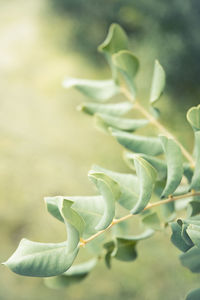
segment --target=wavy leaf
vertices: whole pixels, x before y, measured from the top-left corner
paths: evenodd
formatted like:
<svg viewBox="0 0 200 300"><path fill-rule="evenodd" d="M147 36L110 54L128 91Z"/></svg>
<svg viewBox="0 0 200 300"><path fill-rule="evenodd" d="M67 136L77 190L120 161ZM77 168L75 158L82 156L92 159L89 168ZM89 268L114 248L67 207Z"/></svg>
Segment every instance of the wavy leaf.
<svg viewBox="0 0 200 300"><path fill-rule="evenodd" d="M200 105L199 105L195 107L192 107L188 110L187 115L187 119L188 121L195 131L197 130L198 132L200 129Z"/></svg>
<svg viewBox="0 0 200 300"><path fill-rule="evenodd" d="M158 180L162 180L162 179L166 178L167 174L167 167L166 163L162 160L149 155L144 154L140 154L140 157L144 158L147 162L148 162L156 169L157 173L157 178ZM131 169L135 170L134 160L134 156L135 154L129 152L125 152L124 157L127 164Z"/></svg>
<svg viewBox="0 0 200 300"><path fill-rule="evenodd" d="M154 234L154 230L150 229L148 229L140 235L134 236L116 237L115 239L104 244L104 247L107 251L105 258L106 264L110 269L111 265L111 259L114 258L118 260L125 261L132 261L136 259L137 255L136 246L139 241L146 239L150 237Z"/></svg>
<svg viewBox="0 0 200 300"><path fill-rule="evenodd" d="M109 128L111 127L117 129L125 131L129 131L131 132L136 130L139 128L143 127L148 124L148 120L144 119L132 119L117 117L104 114L100 113L99 113L95 115L95 118L96 124L98 128L103 129L103 131L109 132Z"/></svg>
<svg viewBox="0 0 200 300"><path fill-rule="evenodd" d="M167 164L167 180L166 185L163 192L161 196L163 198L167 197L169 195L173 194L173 193L176 189L180 183L183 175L183 160L181 150L180 148L175 141L164 136L160 136L160 138L166 158Z"/></svg>
<svg viewBox="0 0 200 300"><path fill-rule="evenodd" d="M48 278L44 279L46 280L44 281L46 286L53 289L58 289L70 286L70 285L78 283L87 277L88 275L95 266L97 262L97 259L92 259L88 261L83 263L72 266L70 269L61 275L59 276Z"/></svg>
<svg viewBox="0 0 200 300"><path fill-rule="evenodd" d="M98 50L106 54L107 55L111 55L121 50L129 48L128 47L128 40L127 36L125 32L120 25L113 23L110 27L106 38L102 44L98 47Z"/></svg>
<svg viewBox="0 0 200 300"><path fill-rule="evenodd" d="M183 252L185 252L189 250L192 246L187 244L186 242L182 235L182 225L176 222L172 222L174 223L171 223L171 227L172 231L171 241L177 248Z"/></svg>
<svg viewBox="0 0 200 300"><path fill-rule="evenodd" d="M116 84L114 80L110 79L106 80L91 80L83 79L71 78L67 78L63 80L63 85L65 88L69 88L73 87L86 96L95 100L99 102L104 102L120 92L119 88Z"/></svg>
<svg viewBox="0 0 200 300"><path fill-rule="evenodd" d="M98 224L96 225L95 229L99 231L99 230L103 230L107 228L109 226L113 219L115 215L115 200L119 199L120 194L119 185L105 174L92 171L90 171L88 176L95 184L100 193L103 197L104 209L104 213Z"/></svg>
<svg viewBox="0 0 200 300"><path fill-rule="evenodd" d="M54 276L60 274L64 272L70 268L78 252L78 247L73 252L69 252L67 242L55 244L51 243L39 243L30 241L26 239L22 239L17 249L13 255L4 264L10 268L14 272L21 275L28 276L46 277L50 276Z"/></svg>
<svg viewBox="0 0 200 300"><path fill-rule="evenodd" d="M162 67L158 61L157 60L155 61L153 77L151 86L150 97L150 103L153 104L157 102L160 98L163 92L165 85L165 73Z"/></svg>
<svg viewBox="0 0 200 300"><path fill-rule="evenodd" d="M138 155L135 155L134 161L137 175L139 180L139 185L140 191L139 198L135 206L132 208L131 213L133 214L137 214L143 210L145 208L149 201L152 195L157 173L154 167L153 167L144 159Z"/></svg>
<svg viewBox="0 0 200 300"><path fill-rule="evenodd" d="M200 226L192 224L190 224L187 228L187 230L186 228L187 233L194 244L196 246L199 248L200 246Z"/></svg>
<svg viewBox="0 0 200 300"><path fill-rule="evenodd" d="M93 115L97 113L101 113L106 114L113 116L121 116L127 113L133 108L133 104L132 103L128 101L129 102L121 102L108 104L90 103L84 103L82 104L77 108L88 114Z"/></svg>
<svg viewBox="0 0 200 300"><path fill-rule="evenodd" d="M98 166L93 164L92 169L98 172L102 172L109 176L111 178L118 183L121 192L121 196L118 200L119 204L129 210L135 205L138 199L139 195L139 193L138 180L136 176L132 174L129 174L114 172Z"/></svg>
<svg viewBox="0 0 200 300"><path fill-rule="evenodd" d="M135 85L133 81L138 71L139 67L139 62L136 56L133 55L132 52L131 52L127 50L122 50L112 56L112 60L113 64L121 74L123 77L133 97L134 100L136 93Z"/></svg>
<svg viewBox="0 0 200 300"><path fill-rule="evenodd" d="M163 151L161 143L159 139L154 137L146 137L128 133L114 129L112 129L111 132L112 136L114 136L120 144L129 150L130 150L137 153L143 153L143 154L155 156L163 153Z"/></svg>

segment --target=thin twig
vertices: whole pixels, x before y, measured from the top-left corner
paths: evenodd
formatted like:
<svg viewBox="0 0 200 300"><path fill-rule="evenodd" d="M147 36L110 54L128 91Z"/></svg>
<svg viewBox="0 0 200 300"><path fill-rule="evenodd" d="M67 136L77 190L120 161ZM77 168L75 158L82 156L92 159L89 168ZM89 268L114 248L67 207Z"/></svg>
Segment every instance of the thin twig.
<svg viewBox="0 0 200 300"><path fill-rule="evenodd" d="M158 206L172 202L182 199L196 196L200 196L200 192L199 192L192 191L188 193L183 195L175 196L171 196L166 199L158 201L153 203L149 203L144 209L145 210L147 210L155 207ZM98 232L87 239L85 240L81 239L79 246L82 247L86 244L93 240L97 237L105 232L115 225L122 222L127 220L134 216L133 214L129 214L117 219L113 219L113 220L109 226L105 229Z"/></svg>
<svg viewBox="0 0 200 300"><path fill-rule="evenodd" d="M137 101L134 102L134 107L140 111L151 123L159 129L159 131L168 137L174 139L181 149L182 153L189 162L190 162L192 168L195 164L193 157L191 155L179 141L163 126L156 118L152 115ZM132 102L134 100L132 96L125 88L121 88L121 92Z"/></svg>

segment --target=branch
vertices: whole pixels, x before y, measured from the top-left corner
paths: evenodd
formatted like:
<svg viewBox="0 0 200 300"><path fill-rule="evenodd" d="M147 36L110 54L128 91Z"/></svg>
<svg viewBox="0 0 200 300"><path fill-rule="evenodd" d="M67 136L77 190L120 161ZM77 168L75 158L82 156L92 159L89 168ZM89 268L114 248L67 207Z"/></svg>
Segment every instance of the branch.
<svg viewBox="0 0 200 300"><path fill-rule="evenodd" d="M196 192L192 190L192 191L186 194L177 196L170 196L166 199L158 201L153 203L149 203L144 209L143 211L146 210L150 209L154 207L158 206L172 202L186 198L197 196L200 196L200 192ZM109 226L105 229L98 232L87 239L86 240L82 239L81 238L79 246L82 247L86 244L93 240L97 237L105 232L115 225L122 222L127 220L134 216L133 214L129 214L117 219L113 219L113 220Z"/></svg>

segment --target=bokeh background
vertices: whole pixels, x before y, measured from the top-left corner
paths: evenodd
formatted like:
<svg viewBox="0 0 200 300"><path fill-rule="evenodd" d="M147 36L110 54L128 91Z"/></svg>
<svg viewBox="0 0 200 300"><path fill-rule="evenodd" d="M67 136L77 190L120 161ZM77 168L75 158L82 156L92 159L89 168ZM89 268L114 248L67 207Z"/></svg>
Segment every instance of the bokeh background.
<svg viewBox="0 0 200 300"><path fill-rule="evenodd" d="M61 81L66 76L89 78L107 78L110 74L104 59L96 51L98 44L104 39L109 26L114 21L123 26L131 38L131 47L141 61L141 70L137 80L140 99L147 99L150 84L154 59L158 58L168 74L166 92L159 105L162 113L162 121L191 151L193 142L192 132L186 122L185 113L190 106L199 103L200 85L200 40L199 36L200 20L200 4L198 0L185 1L177 0L162 1L154 0L100 0L16 0L10 1L0 0L0 118L0 155L1 159L0 170L0 233L1 239L0 258L3 262L12 254L22 237L41 242L59 242L65 239L65 231L62 225L47 214L43 200L44 196L63 195L87 195L96 193L87 178L87 173L93 163L118 171L128 171L121 158L121 148L111 138L96 131L91 118L76 111L76 107L84 98L75 91L67 91L62 88ZM191 273L180 265L178 258L179 253L169 241L170 234L160 234L138 246L139 258L133 263L114 262L112 270L106 269L102 261L89 277L79 285L57 291L46 289L41 279L21 277L14 274L3 266L0 267L0 300L41 300L45 299L94 300L106 299L167 300L183 299L188 290L197 287L199 283L199 277Z"/></svg>

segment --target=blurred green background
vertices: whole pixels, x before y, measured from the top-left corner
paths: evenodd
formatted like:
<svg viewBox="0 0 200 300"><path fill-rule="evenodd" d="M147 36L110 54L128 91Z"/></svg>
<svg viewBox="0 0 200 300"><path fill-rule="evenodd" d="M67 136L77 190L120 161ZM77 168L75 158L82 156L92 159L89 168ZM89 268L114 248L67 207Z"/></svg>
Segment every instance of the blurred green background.
<svg viewBox="0 0 200 300"><path fill-rule="evenodd" d="M0 105L1 159L0 172L1 176L0 187L0 230L1 240L0 257L3 262L12 254L22 237L41 242L58 242L65 239L65 231L62 225L47 214L43 200L44 196L65 195L91 195L96 193L87 178L87 173L93 163L118 171L128 171L121 158L121 148L111 138L96 131L91 118L76 111L76 106L85 98L74 91L66 91L61 86L62 79L66 76L89 78L107 78L110 74L102 57L95 51L99 43L104 39L109 26L113 22L118 22L126 29L131 38L131 47L141 61L141 70L137 82L140 98L145 99L148 95L154 59L158 58L167 71L167 92L159 104L162 114L162 122L169 127L191 151L193 140L192 133L186 122L185 113L190 106L198 103L200 70L199 60L200 56L199 19L200 2L162 1L151 0L147 1L107 0L100 1L92 0L59 0L33 1L17 0L9 1L1 0L0 19L1 24L0 29L0 68L1 72ZM86 300L100 299L171 300L183 299L188 290L198 286L199 277L191 273L180 265L178 258L179 253L169 241L170 234L157 234L154 238L143 242L138 246L139 258L133 263L114 262L112 270L107 270L102 261L88 278L79 285L58 291L49 290L43 284L41 279L21 277L0 266L0 299L4 300L21 299L32 300L53 299Z"/></svg>

